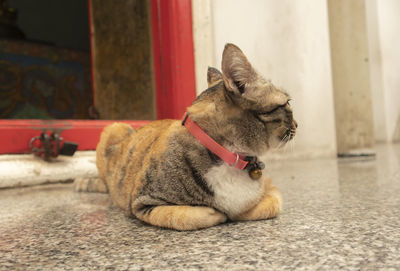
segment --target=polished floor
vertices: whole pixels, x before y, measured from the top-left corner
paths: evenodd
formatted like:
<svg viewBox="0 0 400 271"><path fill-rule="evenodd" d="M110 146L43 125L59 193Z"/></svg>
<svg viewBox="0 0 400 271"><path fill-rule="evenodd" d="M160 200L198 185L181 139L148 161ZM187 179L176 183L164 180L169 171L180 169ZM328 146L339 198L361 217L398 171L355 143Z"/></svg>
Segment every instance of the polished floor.
<svg viewBox="0 0 400 271"><path fill-rule="evenodd" d="M378 146L376 159L367 158L307 160L269 162L267 169L284 196L284 211L279 218L265 221L229 223L203 230L191 232L180 232L152 227L127 217L119 210L111 205L107 195L73 193L70 184L63 184L0 190L0 270L222 270L400 270L400 145Z"/></svg>

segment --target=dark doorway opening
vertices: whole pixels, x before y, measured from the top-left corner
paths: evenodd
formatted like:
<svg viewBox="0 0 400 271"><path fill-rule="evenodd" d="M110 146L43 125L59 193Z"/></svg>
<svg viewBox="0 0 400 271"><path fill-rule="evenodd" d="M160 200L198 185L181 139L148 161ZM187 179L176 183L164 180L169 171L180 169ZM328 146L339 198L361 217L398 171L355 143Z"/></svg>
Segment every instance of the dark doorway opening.
<svg viewBox="0 0 400 271"><path fill-rule="evenodd" d="M91 70L88 7L87 1L77 0L56 1L52 0L0 0L0 25L1 29L0 34L0 118L9 119L86 119L90 118L89 110L93 104L93 97L91 81Z"/></svg>

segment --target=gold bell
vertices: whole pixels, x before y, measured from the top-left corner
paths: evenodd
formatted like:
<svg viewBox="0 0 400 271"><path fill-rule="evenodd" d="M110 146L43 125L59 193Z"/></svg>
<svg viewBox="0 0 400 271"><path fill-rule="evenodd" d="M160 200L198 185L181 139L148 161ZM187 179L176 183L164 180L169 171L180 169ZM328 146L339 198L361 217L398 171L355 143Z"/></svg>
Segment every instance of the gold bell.
<svg viewBox="0 0 400 271"><path fill-rule="evenodd" d="M249 172L250 177L254 180L257 180L261 178L262 174L262 170L257 168L255 169L254 169L250 171Z"/></svg>

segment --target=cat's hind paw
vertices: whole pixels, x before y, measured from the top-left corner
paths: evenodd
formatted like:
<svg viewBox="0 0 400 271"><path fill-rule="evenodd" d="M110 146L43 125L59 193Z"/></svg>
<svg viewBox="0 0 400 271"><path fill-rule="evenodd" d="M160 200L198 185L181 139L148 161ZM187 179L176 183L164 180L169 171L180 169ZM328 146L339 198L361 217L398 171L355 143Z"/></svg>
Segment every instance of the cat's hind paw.
<svg viewBox="0 0 400 271"><path fill-rule="evenodd" d="M108 191L107 187L102 179L98 178L91 178L79 177L74 180L73 188L74 187L74 192L93 192L104 193L108 193Z"/></svg>
<svg viewBox="0 0 400 271"><path fill-rule="evenodd" d="M148 212L140 212L135 215L140 219L152 225L164 227L179 230L195 230L210 227L224 222L228 219L226 215L212 208L204 206L181 206L157 206L153 208Z"/></svg>

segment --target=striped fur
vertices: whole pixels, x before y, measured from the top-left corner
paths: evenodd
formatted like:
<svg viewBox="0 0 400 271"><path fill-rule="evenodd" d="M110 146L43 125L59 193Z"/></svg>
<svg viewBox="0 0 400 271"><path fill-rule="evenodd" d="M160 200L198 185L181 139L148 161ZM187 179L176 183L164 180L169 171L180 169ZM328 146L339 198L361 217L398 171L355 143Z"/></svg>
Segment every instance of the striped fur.
<svg viewBox="0 0 400 271"><path fill-rule="evenodd" d="M128 125L121 123L114 123L104 129L97 147L97 165L100 178L83 184L83 180L76 181L76 189L94 191L96 182L102 192L109 192L114 202L129 214L152 225L180 230L192 230L209 227L229 220L253 220L270 218L278 215L281 209L282 199L278 189L271 184L268 178L257 181L251 180L246 171L241 171L229 166L205 148L177 120L162 120L153 122L135 131ZM294 136L297 125L293 118L292 111L288 103L289 96L256 73L240 49L234 45L228 43L223 51L222 72L210 67L207 76L209 88L200 95L187 110L191 118L216 141L232 151L247 155L259 155L280 142L285 142Z"/></svg>

